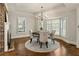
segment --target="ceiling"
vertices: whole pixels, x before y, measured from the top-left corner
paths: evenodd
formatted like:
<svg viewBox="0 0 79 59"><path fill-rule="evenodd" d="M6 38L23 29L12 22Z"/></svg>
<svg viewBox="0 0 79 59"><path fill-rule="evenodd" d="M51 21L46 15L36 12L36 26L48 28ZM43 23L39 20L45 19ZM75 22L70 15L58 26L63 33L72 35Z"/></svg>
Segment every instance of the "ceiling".
<svg viewBox="0 0 79 59"><path fill-rule="evenodd" d="M72 8L75 8L79 6L79 4L77 3L72 3L74 4L70 3L7 3L8 9L8 11L23 11L32 13L36 13L42 11L53 10L61 8L70 8L68 9ZM41 6L43 6L43 9L41 11Z"/></svg>

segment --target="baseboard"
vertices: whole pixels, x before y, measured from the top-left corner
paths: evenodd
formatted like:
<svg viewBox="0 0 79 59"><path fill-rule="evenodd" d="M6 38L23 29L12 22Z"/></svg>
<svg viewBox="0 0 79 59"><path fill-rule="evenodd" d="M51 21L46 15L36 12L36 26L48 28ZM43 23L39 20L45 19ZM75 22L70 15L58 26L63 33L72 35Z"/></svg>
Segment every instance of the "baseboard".
<svg viewBox="0 0 79 59"><path fill-rule="evenodd" d="M55 36L55 38L59 38L59 39L64 41L70 44L72 44L76 45L76 42L71 41L62 37L58 36Z"/></svg>
<svg viewBox="0 0 79 59"><path fill-rule="evenodd" d="M57 38L66 42L70 44L72 44L76 45L76 42L70 41L64 38L59 36L55 36L55 38ZM22 35L20 36L16 36L12 37L12 39L25 37L29 37L29 35ZM79 48L79 47L78 46L78 48Z"/></svg>
<svg viewBox="0 0 79 59"><path fill-rule="evenodd" d="M78 48L79 48L79 45L75 46Z"/></svg>
<svg viewBox="0 0 79 59"><path fill-rule="evenodd" d="M15 36L11 37L12 39L19 38L25 37L29 37L29 35L22 35L18 36Z"/></svg>

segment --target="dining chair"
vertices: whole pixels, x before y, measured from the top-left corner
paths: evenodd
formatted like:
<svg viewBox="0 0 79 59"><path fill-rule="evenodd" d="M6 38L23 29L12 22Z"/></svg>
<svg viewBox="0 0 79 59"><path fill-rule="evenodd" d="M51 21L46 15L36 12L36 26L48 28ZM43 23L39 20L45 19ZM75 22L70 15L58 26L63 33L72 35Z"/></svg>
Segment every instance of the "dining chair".
<svg viewBox="0 0 79 59"><path fill-rule="evenodd" d="M53 42L55 45L55 34L56 30L52 30L50 34L50 38Z"/></svg>
<svg viewBox="0 0 79 59"><path fill-rule="evenodd" d="M31 43L33 38L32 31L31 30L29 31L30 37L30 43Z"/></svg>
<svg viewBox="0 0 79 59"><path fill-rule="evenodd" d="M40 35L39 40L40 48L42 48L43 43L45 43L47 48L48 48L48 32L46 32L40 31Z"/></svg>
<svg viewBox="0 0 79 59"><path fill-rule="evenodd" d="M34 32L31 30L29 31L30 37L30 44L32 42L34 38L37 38L37 44L39 41L39 33L38 32Z"/></svg>

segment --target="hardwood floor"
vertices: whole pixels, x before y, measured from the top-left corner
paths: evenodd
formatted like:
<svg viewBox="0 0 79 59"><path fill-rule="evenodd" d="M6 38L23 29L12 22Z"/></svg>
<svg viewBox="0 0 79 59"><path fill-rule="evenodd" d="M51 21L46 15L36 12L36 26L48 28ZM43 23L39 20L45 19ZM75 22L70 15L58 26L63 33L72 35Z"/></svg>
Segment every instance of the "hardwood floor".
<svg viewBox="0 0 79 59"><path fill-rule="evenodd" d="M15 51L10 51L12 52L3 53L6 55L11 55L15 56L13 55L20 56L78 56L79 54L79 49L75 47L77 46L70 44L69 44L61 40L57 39L56 40L60 43L60 47L54 51L47 53L39 53L31 51L25 48L25 43L28 39L29 41L29 38L20 38L16 39L13 39L12 42L16 43L14 44L15 48Z"/></svg>
<svg viewBox="0 0 79 59"><path fill-rule="evenodd" d="M19 39L14 39L15 45L15 49L16 55L21 56L26 56L24 55L29 56L66 56L64 55L69 56L74 56L79 55L79 49L77 49L75 45L69 44L61 40L57 39L56 39L60 44L60 48L56 49L56 50L49 53L39 53L31 51L25 48L25 43L28 39L29 41L29 38L21 38Z"/></svg>

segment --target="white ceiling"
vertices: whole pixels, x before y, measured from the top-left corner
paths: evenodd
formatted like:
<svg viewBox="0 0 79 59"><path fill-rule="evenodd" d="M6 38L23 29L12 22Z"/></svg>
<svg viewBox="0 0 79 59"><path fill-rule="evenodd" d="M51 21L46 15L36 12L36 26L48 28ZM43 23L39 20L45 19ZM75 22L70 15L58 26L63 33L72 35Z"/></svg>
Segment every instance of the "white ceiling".
<svg viewBox="0 0 79 59"><path fill-rule="evenodd" d="M79 4L74 3L76 4L72 3L74 4L62 3L7 3L8 9L10 11L24 11L32 13L37 13L37 12L50 10L53 9L51 10L55 9L53 10L60 8L75 8L79 6ZM44 7L42 11L41 9L41 5L42 6Z"/></svg>

